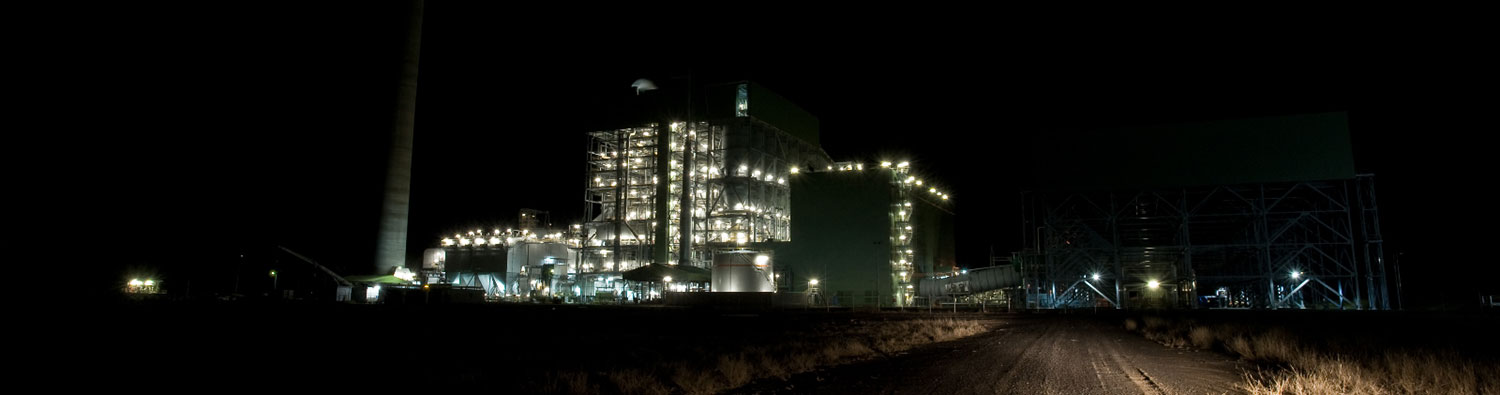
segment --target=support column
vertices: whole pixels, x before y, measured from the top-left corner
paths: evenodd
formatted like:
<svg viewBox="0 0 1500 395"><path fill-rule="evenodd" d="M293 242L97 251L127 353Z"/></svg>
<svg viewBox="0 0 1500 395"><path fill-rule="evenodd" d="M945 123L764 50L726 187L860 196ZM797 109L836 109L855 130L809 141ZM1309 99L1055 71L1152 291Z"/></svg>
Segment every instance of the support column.
<svg viewBox="0 0 1500 395"><path fill-rule="evenodd" d="M1119 217L1118 213L1119 208L1115 204L1115 196L1113 192L1108 195L1109 203L1109 210L1108 217L1111 240L1110 252L1113 263L1116 270L1117 298L1119 305L1123 310L1127 305L1126 298L1121 298L1118 293L1119 287L1119 283L1125 279L1125 275L1124 264L1120 252L1120 240L1118 228ZM1145 299L1144 289L1140 294Z"/></svg>
<svg viewBox="0 0 1500 395"><path fill-rule="evenodd" d="M655 188L653 221L656 225L654 229L653 258L654 263L667 264L669 260L669 248L670 244L669 235L669 223L670 216L669 209L670 161L670 126L664 122L656 126L656 158L655 171L656 179Z"/></svg>
<svg viewBox="0 0 1500 395"><path fill-rule="evenodd" d="M625 190L629 185L627 166L628 151L624 131L616 131L616 179L616 184L614 200L615 206L613 217L614 222L613 259L613 271L623 271L621 266L623 253L621 239L626 217L624 200Z"/></svg>
<svg viewBox="0 0 1500 395"><path fill-rule="evenodd" d="M682 184L680 204L679 231L680 238L678 263L682 265L692 265L693 221L693 179L695 174L694 155L695 143L693 139L695 132L690 120L687 126L689 132L684 135L684 143L682 152L681 173Z"/></svg>
<svg viewBox="0 0 1500 395"><path fill-rule="evenodd" d="M1273 271L1270 247L1271 243L1269 231L1268 210L1265 189L1265 184L1257 186L1258 196L1255 204L1256 216L1256 239L1261 257L1262 275L1267 283L1267 291L1266 300L1270 309L1275 310L1280 308L1276 293L1275 279Z"/></svg>

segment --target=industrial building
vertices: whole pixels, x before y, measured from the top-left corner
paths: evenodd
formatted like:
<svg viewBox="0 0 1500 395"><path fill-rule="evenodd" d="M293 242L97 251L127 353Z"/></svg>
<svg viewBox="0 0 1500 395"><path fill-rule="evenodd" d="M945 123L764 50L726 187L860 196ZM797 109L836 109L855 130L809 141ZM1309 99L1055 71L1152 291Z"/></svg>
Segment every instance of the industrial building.
<svg viewBox="0 0 1500 395"><path fill-rule="evenodd" d="M1033 149L1044 163L1039 178L1049 183L1025 194L1022 227L1027 248L1016 256L1016 271L1025 278L1020 294L1031 308L1102 306L1118 308L1265 308L1390 309L1390 304L1373 175L1356 173L1345 113L1326 113L1104 130L1041 139Z"/></svg>
<svg viewBox="0 0 1500 395"><path fill-rule="evenodd" d="M1128 309L1391 309L1373 174L1355 171L1346 113L1323 113L1057 133L1041 136L1032 147L1040 184L1022 194L1022 250L985 269L923 279L917 286L921 295L965 301L1001 301L1030 309L1103 308Z"/></svg>
<svg viewBox="0 0 1500 395"><path fill-rule="evenodd" d="M521 212L521 229L474 229L441 239L441 247L424 254L424 268L445 285L478 287L499 298L558 298L575 303L610 303L659 299L669 292L699 292L800 295L777 300L837 306L904 306L914 304L916 278L937 273L950 273L954 264L951 197L905 161L833 161L820 146L817 119L763 86L750 82L709 85L698 111L702 119L652 119L631 127L590 132L586 156L585 221L556 230L537 222L537 212Z"/></svg>
<svg viewBox="0 0 1500 395"><path fill-rule="evenodd" d="M885 162L875 163L841 162L817 171L799 175L793 183L791 205L798 216L792 225L790 241L767 243L776 253L778 289L784 291L808 290L821 296L829 304L843 306L910 306L917 303L916 282L925 277L952 274L956 266L953 213L947 194L913 172L908 162ZM819 284L808 285L815 278Z"/></svg>
<svg viewBox="0 0 1500 395"><path fill-rule="evenodd" d="M1005 303L1017 308L1275 308L1390 309L1373 175L1355 173L1345 113L1287 116L1051 134L1039 138L1033 147L1042 184L1022 194L1023 250L970 270L959 270L954 243L954 210L950 196L932 176L897 158L836 161L822 149L816 118L752 81L708 86L682 119L649 115L629 127L591 132L585 157L584 222L554 228L543 212L522 210L519 229L476 229L443 238L424 258L424 277L442 284L483 290L492 299L539 299L580 303L622 303L665 299L672 304L737 303L855 307L905 307L947 302Z"/></svg>

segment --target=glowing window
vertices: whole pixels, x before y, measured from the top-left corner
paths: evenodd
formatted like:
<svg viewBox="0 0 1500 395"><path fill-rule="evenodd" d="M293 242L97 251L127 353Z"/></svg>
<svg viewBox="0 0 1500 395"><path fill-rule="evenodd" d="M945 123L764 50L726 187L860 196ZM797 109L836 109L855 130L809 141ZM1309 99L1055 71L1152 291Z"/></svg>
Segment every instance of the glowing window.
<svg viewBox="0 0 1500 395"><path fill-rule="evenodd" d="M739 84L737 88L736 103L736 117L748 117L748 84Z"/></svg>

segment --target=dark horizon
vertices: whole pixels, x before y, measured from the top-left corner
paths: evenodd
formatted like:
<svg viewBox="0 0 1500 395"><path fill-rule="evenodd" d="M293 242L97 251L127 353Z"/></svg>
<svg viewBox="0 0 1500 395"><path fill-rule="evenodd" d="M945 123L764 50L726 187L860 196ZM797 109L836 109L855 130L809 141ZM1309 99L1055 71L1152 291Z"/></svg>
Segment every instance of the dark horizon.
<svg viewBox="0 0 1500 395"><path fill-rule="evenodd" d="M1018 192L1036 183L1028 143L1033 135L1075 130L1335 111L1348 112L1357 171L1376 174L1389 267L1401 256L1406 307L1464 305L1476 295L1497 293L1497 286L1456 280L1456 271L1492 279L1500 270L1475 261L1454 234L1460 222L1443 209L1456 203L1478 208L1477 196L1453 185L1472 185L1480 154L1452 112L1416 93L1422 85L1360 64L1355 44L1306 42L1272 45L1126 47L1097 43L1083 51L988 46L983 38L933 37L927 45L854 44L847 47L757 45L680 61L667 50L687 45L606 50L525 36L487 23L482 12L429 4L421 60L408 257L436 244L438 235L477 225L514 223L519 208L548 210L559 227L582 219L584 133L597 129L610 106L635 94L629 82L645 76L665 84L685 74L702 81L752 80L764 84L821 119L823 148L836 160L909 160L952 192L957 211L959 265L980 268L991 249L1000 256L1020 248ZM142 71L167 90L145 93L146 101L119 105L173 113L150 135L132 141L120 174L145 174L145 180L115 181L153 192L124 200L118 214L145 227L118 242L126 249L171 239L180 252L167 256L128 256L98 275L101 291L138 271L161 273L171 291L190 278L194 293L228 289L224 275L244 250L264 266L271 246L280 244L309 256L346 275L363 274L372 268L386 147L394 103L401 7L377 4L364 10L312 9L305 15L199 27L209 33L160 47L165 59L183 60L176 69ZM281 266L301 265L281 255Z"/></svg>

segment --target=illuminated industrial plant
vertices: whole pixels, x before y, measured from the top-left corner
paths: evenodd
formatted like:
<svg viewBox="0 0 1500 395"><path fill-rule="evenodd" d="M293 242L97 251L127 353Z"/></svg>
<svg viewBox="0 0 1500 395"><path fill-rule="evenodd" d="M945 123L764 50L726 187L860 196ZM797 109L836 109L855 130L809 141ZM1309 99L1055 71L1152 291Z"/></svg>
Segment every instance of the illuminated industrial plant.
<svg viewBox="0 0 1500 395"><path fill-rule="evenodd" d="M702 110L668 112L699 117L653 114L619 128L589 132L584 159L584 218L569 225L554 226L548 212L522 209L515 224L456 230L433 240L420 268L400 269L366 290L365 302L409 292L468 292L486 300L616 304L647 301L683 305L752 299L778 305L902 307L946 303L1000 303L1028 308L1309 308L1389 309L1372 176L1351 171L1343 116L1324 114L1284 120L1254 120L1118 131L1113 144L1098 144L1085 156L1079 140L1041 141L1038 150L1053 158L1114 157L1151 149L1123 150L1132 141L1170 141L1159 136L1196 128L1255 131L1226 138L1250 139L1272 132L1326 137L1325 146L1302 148L1312 166L1235 173L1241 163L1216 164L1222 171L1177 174L1128 169L1129 159L1112 160L1112 168L1046 166L1038 178L1056 183L1022 194L1023 251L960 267L955 254L953 197L938 175L921 172L921 163L902 157L833 159L822 149L817 119L757 84L745 82L709 86ZM1239 152L1230 150L1217 155L1177 155L1212 160ZM1199 282L1215 292L1199 296Z"/></svg>
<svg viewBox="0 0 1500 395"><path fill-rule="evenodd" d="M806 293L811 275L823 278L822 293L843 295L842 305L911 306L915 279L952 269L952 229L950 195L915 170L909 160L834 161L820 148L816 119L763 87L745 82L710 86L707 116L699 120L668 120L590 133L586 160L585 220L557 230L543 212L522 210L519 229L499 227L461 231L439 239L423 258L423 281L480 288L491 298L560 298L571 303L603 303L663 298L665 292ZM852 205L878 212L887 219L875 228L841 229L846 219L819 207ZM865 237L888 239L890 244L872 246ZM948 218L921 222L923 214ZM813 208L805 212L793 212L798 204ZM799 231L812 235L813 239L799 240ZM946 261L934 265L937 255Z"/></svg>

